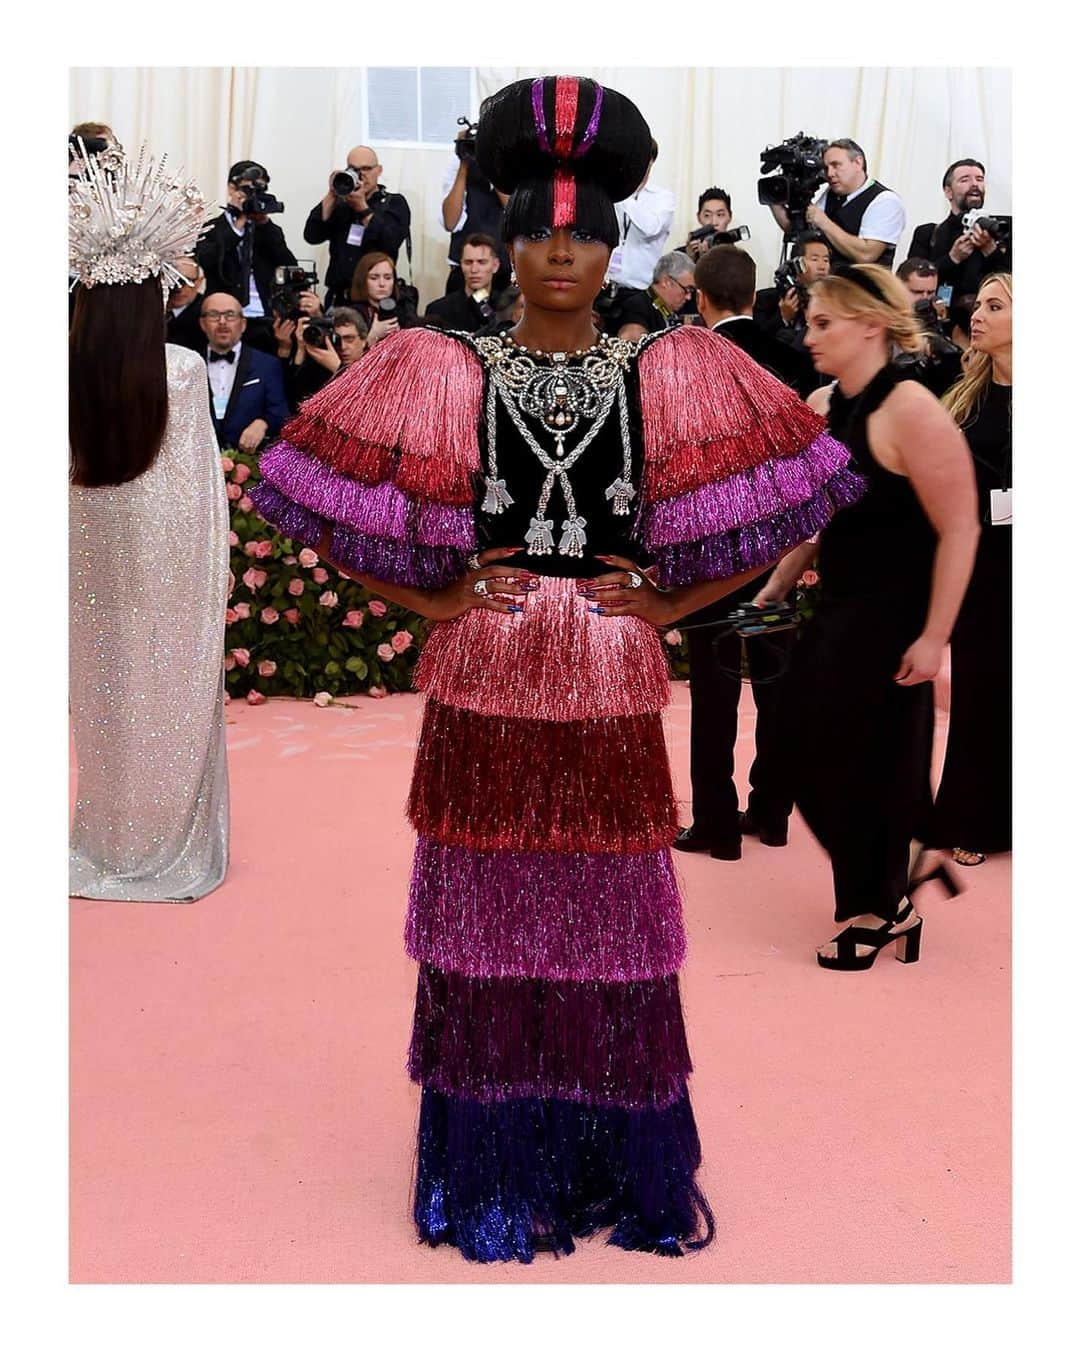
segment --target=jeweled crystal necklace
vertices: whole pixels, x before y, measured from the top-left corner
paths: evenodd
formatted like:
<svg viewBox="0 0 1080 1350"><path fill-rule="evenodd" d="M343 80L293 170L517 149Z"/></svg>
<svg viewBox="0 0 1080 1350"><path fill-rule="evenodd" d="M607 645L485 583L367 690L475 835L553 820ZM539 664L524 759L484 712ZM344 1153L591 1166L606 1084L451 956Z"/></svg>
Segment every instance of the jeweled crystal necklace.
<svg viewBox="0 0 1080 1350"><path fill-rule="evenodd" d="M535 513L525 537L530 555L552 554L554 521L545 515L556 482L561 488L566 508L558 550L563 556L582 557L586 546L586 520L578 514L568 474L596 436L617 398L623 459L621 475L605 490L614 515L628 516L635 491L631 483L632 464L625 376L632 344L604 336L588 351L573 354L584 358L580 366L569 366L566 353L530 353L506 337L474 339L489 370L486 416L488 434L486 491L481 510L496 515L514 503L497 471L496 408L500 398L528 448L536 455L546 473ZM532 417L554 441L550 455L525 423L525 415ZM566 440L585 421L593 422L574 449L567 453ZM551 364L538 364L537 357Z"/></svg>

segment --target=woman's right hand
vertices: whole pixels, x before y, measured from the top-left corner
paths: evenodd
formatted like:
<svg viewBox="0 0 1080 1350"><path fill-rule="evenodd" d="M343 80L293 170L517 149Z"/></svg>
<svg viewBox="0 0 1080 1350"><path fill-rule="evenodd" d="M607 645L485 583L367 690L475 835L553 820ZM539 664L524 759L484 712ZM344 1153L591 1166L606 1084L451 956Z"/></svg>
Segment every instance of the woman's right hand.
<svg viewBox="0 0 1080 1350"><path fill-rule="evenodd" d="M498 561L523 552L519 546L486 550L478 556L479 568L470 570L461 578L433 594L425 616L438 621L453 620L470 609L481 608L503 613L519 612L524 606L527 596L539 586L539 579L533 572ZM476 594L475 584L482 579L488 582L488 594Z"/></svg>
<svg viewBox="0 0 1080 1350"><path fill-rule="evenodd" d="M367 335L367 345L368 349L390 333L398 332L399 327L398 319L394 318L389 320L377 319L372 322Z"/></svg>

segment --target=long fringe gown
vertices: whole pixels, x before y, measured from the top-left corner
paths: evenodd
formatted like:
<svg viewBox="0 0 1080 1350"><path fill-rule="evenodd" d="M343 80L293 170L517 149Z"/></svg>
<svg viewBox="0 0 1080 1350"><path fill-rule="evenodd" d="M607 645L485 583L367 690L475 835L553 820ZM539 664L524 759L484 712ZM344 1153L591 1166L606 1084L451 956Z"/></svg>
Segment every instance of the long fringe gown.
<svg viewBox="0 0 1080 1350"><path fill-rule="evenodd" d="M594 418L566 440L567 463L586 435L592 440L568 474L588 539L579 556L555 552L519 560L543 577L520 615L472 609L429 635L416 675L427 699L408 807L417 834L405 942L420 968L408 1072L422 1086L414 1217L422 1241L455 1244L467 1259L530 1261L537 1250L573 1251L573 1239L606 1228L617 1246L677 1255L712 1238L713 1216L695 1178L702 1154L686 1086L690 1068L677 976L687 947L670 851L677 820L661 722L670 684L658 633L637 618L597 616L576 592L574 578L608 570L594 555L613 552L655 562L661 583L674 584L732 574L777 557L784 547L812 534L860 487L820 419L726 340L705 330L684 329L638 347L604 347L619 369ZM293 540L316 543L325 520L334 522L333 558L362 574L432 588L463 575L470 550L522 542L547 471L528 444L506 365L521 352L424 329L392 337L305 405L262 459L262 482L252 493L259 510ZM632 488L616 514L615 479ZM535 441L540 420L525 422Z"/></svg>

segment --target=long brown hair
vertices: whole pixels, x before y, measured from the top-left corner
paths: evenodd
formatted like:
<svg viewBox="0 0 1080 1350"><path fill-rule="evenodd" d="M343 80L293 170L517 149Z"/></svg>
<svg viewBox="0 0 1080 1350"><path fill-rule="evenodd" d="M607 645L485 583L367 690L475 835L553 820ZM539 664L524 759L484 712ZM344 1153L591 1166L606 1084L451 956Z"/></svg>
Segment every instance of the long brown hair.
<svg viewBox="0 0 1080 1350"><path fill-rule="evenodd" d="M368 274L373 267L382 262L390 263L396 283L397 277L396 266L388 253L380 251L372 251L362 255L355 266L350 287L350 298L354 304L359 303L372 307L372 302L368 294L367 285Z"/></svg>
<svg viewBox="0 0 1080 1350"><path fill-rule="evenodd" d="M993 360L989 353L969 349L970 355L965 354L964 373L943 395L942 403L958 425L963 426L969 421L985 397L992 379ZM991 281L998 283L1012 301L1012 278L1010 273L992 273L984 278L979 287L979 295Z"/></svg>
<svg viewBox="0 0 1080 1350"><path fill-rule="evenodd" d="M151 276L141 282L79 288L69 338L69 434L72 483L87 487L116 485L137 478L150 467L160 449L165 432L168 409L165 351L165 321L162 287L159 279Z"/></svg>

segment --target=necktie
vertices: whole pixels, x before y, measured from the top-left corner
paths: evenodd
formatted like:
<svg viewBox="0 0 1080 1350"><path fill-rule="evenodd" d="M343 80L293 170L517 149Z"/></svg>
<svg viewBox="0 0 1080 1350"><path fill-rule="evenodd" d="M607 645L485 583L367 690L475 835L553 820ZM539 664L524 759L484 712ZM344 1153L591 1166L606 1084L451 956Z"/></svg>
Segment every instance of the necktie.
<svg viewBox="0 0 1080 1350"><path fill-rule="evenodd" d="M211 363L218 361L225 361L231 364L235 361L236 355L234 349L224 353L220 353L212 350L209 354L209 358Z"/></svg>

